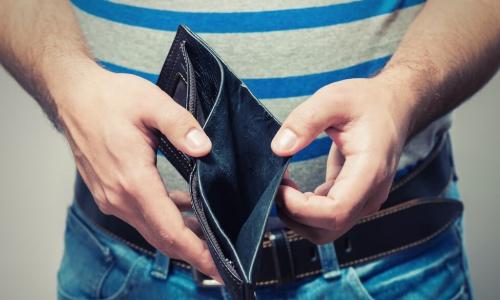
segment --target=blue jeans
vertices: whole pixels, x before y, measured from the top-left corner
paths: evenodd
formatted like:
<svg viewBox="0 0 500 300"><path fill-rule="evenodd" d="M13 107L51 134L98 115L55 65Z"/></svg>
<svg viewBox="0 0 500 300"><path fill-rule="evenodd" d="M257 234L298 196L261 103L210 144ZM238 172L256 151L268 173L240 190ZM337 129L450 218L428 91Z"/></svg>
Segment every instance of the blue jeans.
<svg viewBox="0 0 500 300"><path fill-rule="evenodd" d="M322 274L306 278L291 284L274 287L262 287L257 289L258 299L457 299L472 299L468 268L463 245L461 219L427 243L372 262L357 266L339 269L332 246L320 246L320 257L324 271ZM169 299L229 299L225 290L219 287L211 288L198 288L189 271L171 263L168 258L159 253L154 258L140 254L122 242L94 226L77 207L72 206L69 211L65 236L65 251L58 275L58 300L75 299L146 299L150 300ZM446 196L458 199L456 183L452 181L446 192Z"/></svg>

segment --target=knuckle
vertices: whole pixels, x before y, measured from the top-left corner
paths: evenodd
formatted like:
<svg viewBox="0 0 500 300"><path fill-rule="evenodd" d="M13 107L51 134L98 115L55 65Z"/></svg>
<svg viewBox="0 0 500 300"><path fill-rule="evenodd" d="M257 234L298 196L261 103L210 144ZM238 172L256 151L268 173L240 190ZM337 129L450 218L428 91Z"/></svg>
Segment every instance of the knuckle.
<svg viewBox="0 0 500 300"><path fill-rule="evenodd" d="M126 197L126 195L124 192L123 188L118 184L111 184L113 185L106 186L104 189L105 198L104 199L105 205L109 206L110 208L114 208L119 207L122 205L124 197Z"/></svg>
<svg viewBox="0 0 500 300"><path fill-rule="evenodd" d="M170 128L173 130L180 127L192 125L193 118L186 110L175 103L172 104L174 105L170 105L169 109L166 110L162 119L163 124L163 128L167 130Z"/></svg>
<svg viewBox="0 0 500 300"><path fill-rule="evenodd" d="M331 241L331 238L326 234L314 231L315 232L312 232L308 238L309 240L315 244L320 245L325 244Z"/></svg>
<svg viewBox="0 0 500 300"><path fill-rule="evenodd" d="M111 208L111 209L115 209L121 207L123 203L122 198L122 196L116 193L111 193L113 194L108 195L105 202L107 206Z"/></svg>
<svg viewBox="0 0 500 300"><path fill-rule="evenodd" d="M163 247L162 248L168 249L172 252L178 245L178 237L177 239L174 233L173 235L170 231L164 230L158 230L157 233L157 239L159 240L159 244Z"/></svg>
<svg viewBox="0 0 500 300"><path fill-rule="evenodd" d="M98 207L101 211L103 213L107 215L109 215L114 214L118 205L119 200L119 196L114 192L112 190L108 190L104 189L102 195L98 196L100 197L95 197L95 201Z"/></svg>
<svg viewBox="0 0 500 300"><path fill-rule="evenodd" d="M332 230L333 230L336 228L337 224L337 216L338 212L334 205L329 205L324 208L324 209L327 214L325 215L327 216L326 219L327 227Z"/></svg>
<svg viewBox="0 0 500 300"><path fill-rule="evenodd" d="M113 212L114 211L113 207L107 199L101 200L95 199L96 204L101 212L106 215L111 215Z"/></svg>
<svg viewBox="0 0 500 300"><path fill-rule="evenodd" d="M350 212L349 211L345 211L336 215L333 221L335 231L340 232L345 232L349 230L352 226L352 216Z"/></svg>
<svg viewBox="0 0 500 300"><path fill-rule="evenodd" d="M186 226L182 225L178 226L172 227L172 226L167 229L160 229L156 230L157 238L162 246L174 252L181 252L182 248L183 238L182 240L184 230L188 230Z"/></svg>

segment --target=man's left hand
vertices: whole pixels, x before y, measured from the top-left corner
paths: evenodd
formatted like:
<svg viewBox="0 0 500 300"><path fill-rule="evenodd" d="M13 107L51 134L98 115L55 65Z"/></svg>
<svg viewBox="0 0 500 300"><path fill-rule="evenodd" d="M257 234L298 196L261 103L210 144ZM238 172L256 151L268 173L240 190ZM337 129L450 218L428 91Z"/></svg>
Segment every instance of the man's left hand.
<svg viewBox="0 0 500 300"><path fill-rule="evenodd" d="M353 79L342 81L325 86L294 110L285 121L272 142L272 149L277 155L284 156L293 155L308 145L323 131L334 140L328 156L325 182L316 188L314 192L302 193L290 179L284 180L277 197L280 217L290 228L315 243L321 244L333 241L354 226L359 219L378 210L386 199L410 128L411 103L415 103L412 93L381 76L368 79Z"/></svg>

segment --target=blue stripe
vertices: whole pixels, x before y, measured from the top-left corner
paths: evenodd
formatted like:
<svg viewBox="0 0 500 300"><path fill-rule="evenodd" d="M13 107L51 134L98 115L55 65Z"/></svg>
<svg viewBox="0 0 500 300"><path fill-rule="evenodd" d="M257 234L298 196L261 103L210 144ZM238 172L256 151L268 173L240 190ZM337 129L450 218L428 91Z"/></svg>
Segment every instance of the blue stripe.
<svg viewBox="0 0 500 300"><path fill-rule="evenodd" d="M276 78L248 79L243 80L255 96L262 99L281 98L303 96L311 95L325 85L342 80L352 78L367 77L373 75L383 67L391 57L386 55L385 57L375 59L345 68L332 71L314 74L298 76Z"/></svg>
<svg viewBox="0 0 500 300"><path fill-rule="evenodd" d="M119 73L126 73L135 75L143 78L151 82L156 84L158 78L158 74L154 74L140 71L115 64L100 60L99 64L106 69L112 72Z"/></svg>
<svg viewBox="0 0 500 300"><path fill-rule="evenodd" d="M155 9L128 5L99 0L72 0L73 4L80 9L92 15L112 21L129 25L167 31L175 31L179 24L187 24L194 32L205 33L263 32L267 31L288 30L326 26L352 22L392 12L396 10L421 4L426 0L363 0L325 6L294 9L252 12L186 12Z"/></svg>
<svg viewBox="0 0 500 300"><path fill-rule="evenodd" d="M308 146L292 157L291 162L298 162L312 159L328 154L330 148L332 143L331 137L323 137L315 140Z"/></svg>
<svg viewBox="0 0 500 300"><path fill-rule="evenodd" d="M274 78L242 79L255 96L260 99L268 99L294 97L311 95L320 88L330 83L351 78L367 77L379 71L389 60L390 56L375 59L342 69L321 73L307 75L286 77ZM139 71L120 66L107 62L101 62L101 65L111 71L119 73L130 73L144 78L154 83L156 82L158 75Z"/></svg>

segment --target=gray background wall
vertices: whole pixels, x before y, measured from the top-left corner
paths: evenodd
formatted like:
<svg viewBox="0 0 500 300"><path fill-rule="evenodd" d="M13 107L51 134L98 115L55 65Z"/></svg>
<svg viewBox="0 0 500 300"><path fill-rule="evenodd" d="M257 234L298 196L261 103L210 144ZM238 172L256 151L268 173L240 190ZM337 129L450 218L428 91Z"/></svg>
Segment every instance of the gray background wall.
<svg viewBox="0 0 500 300"><path fill-rule="evenodd" d="M0 243L0 299L55 299L56 272L62 252L63 233L66 207L71 202L74 167L70 152L63 137L54 130L36 104L8 75L4 70L0 69ZM486 87L457 111L452 132L461 190L467 206L465 227L471 270L477 299L498 299L497 285L500 274L500 229L500 174L500 128L498 119L500 112L500 75L497 75Z"/></svg>

